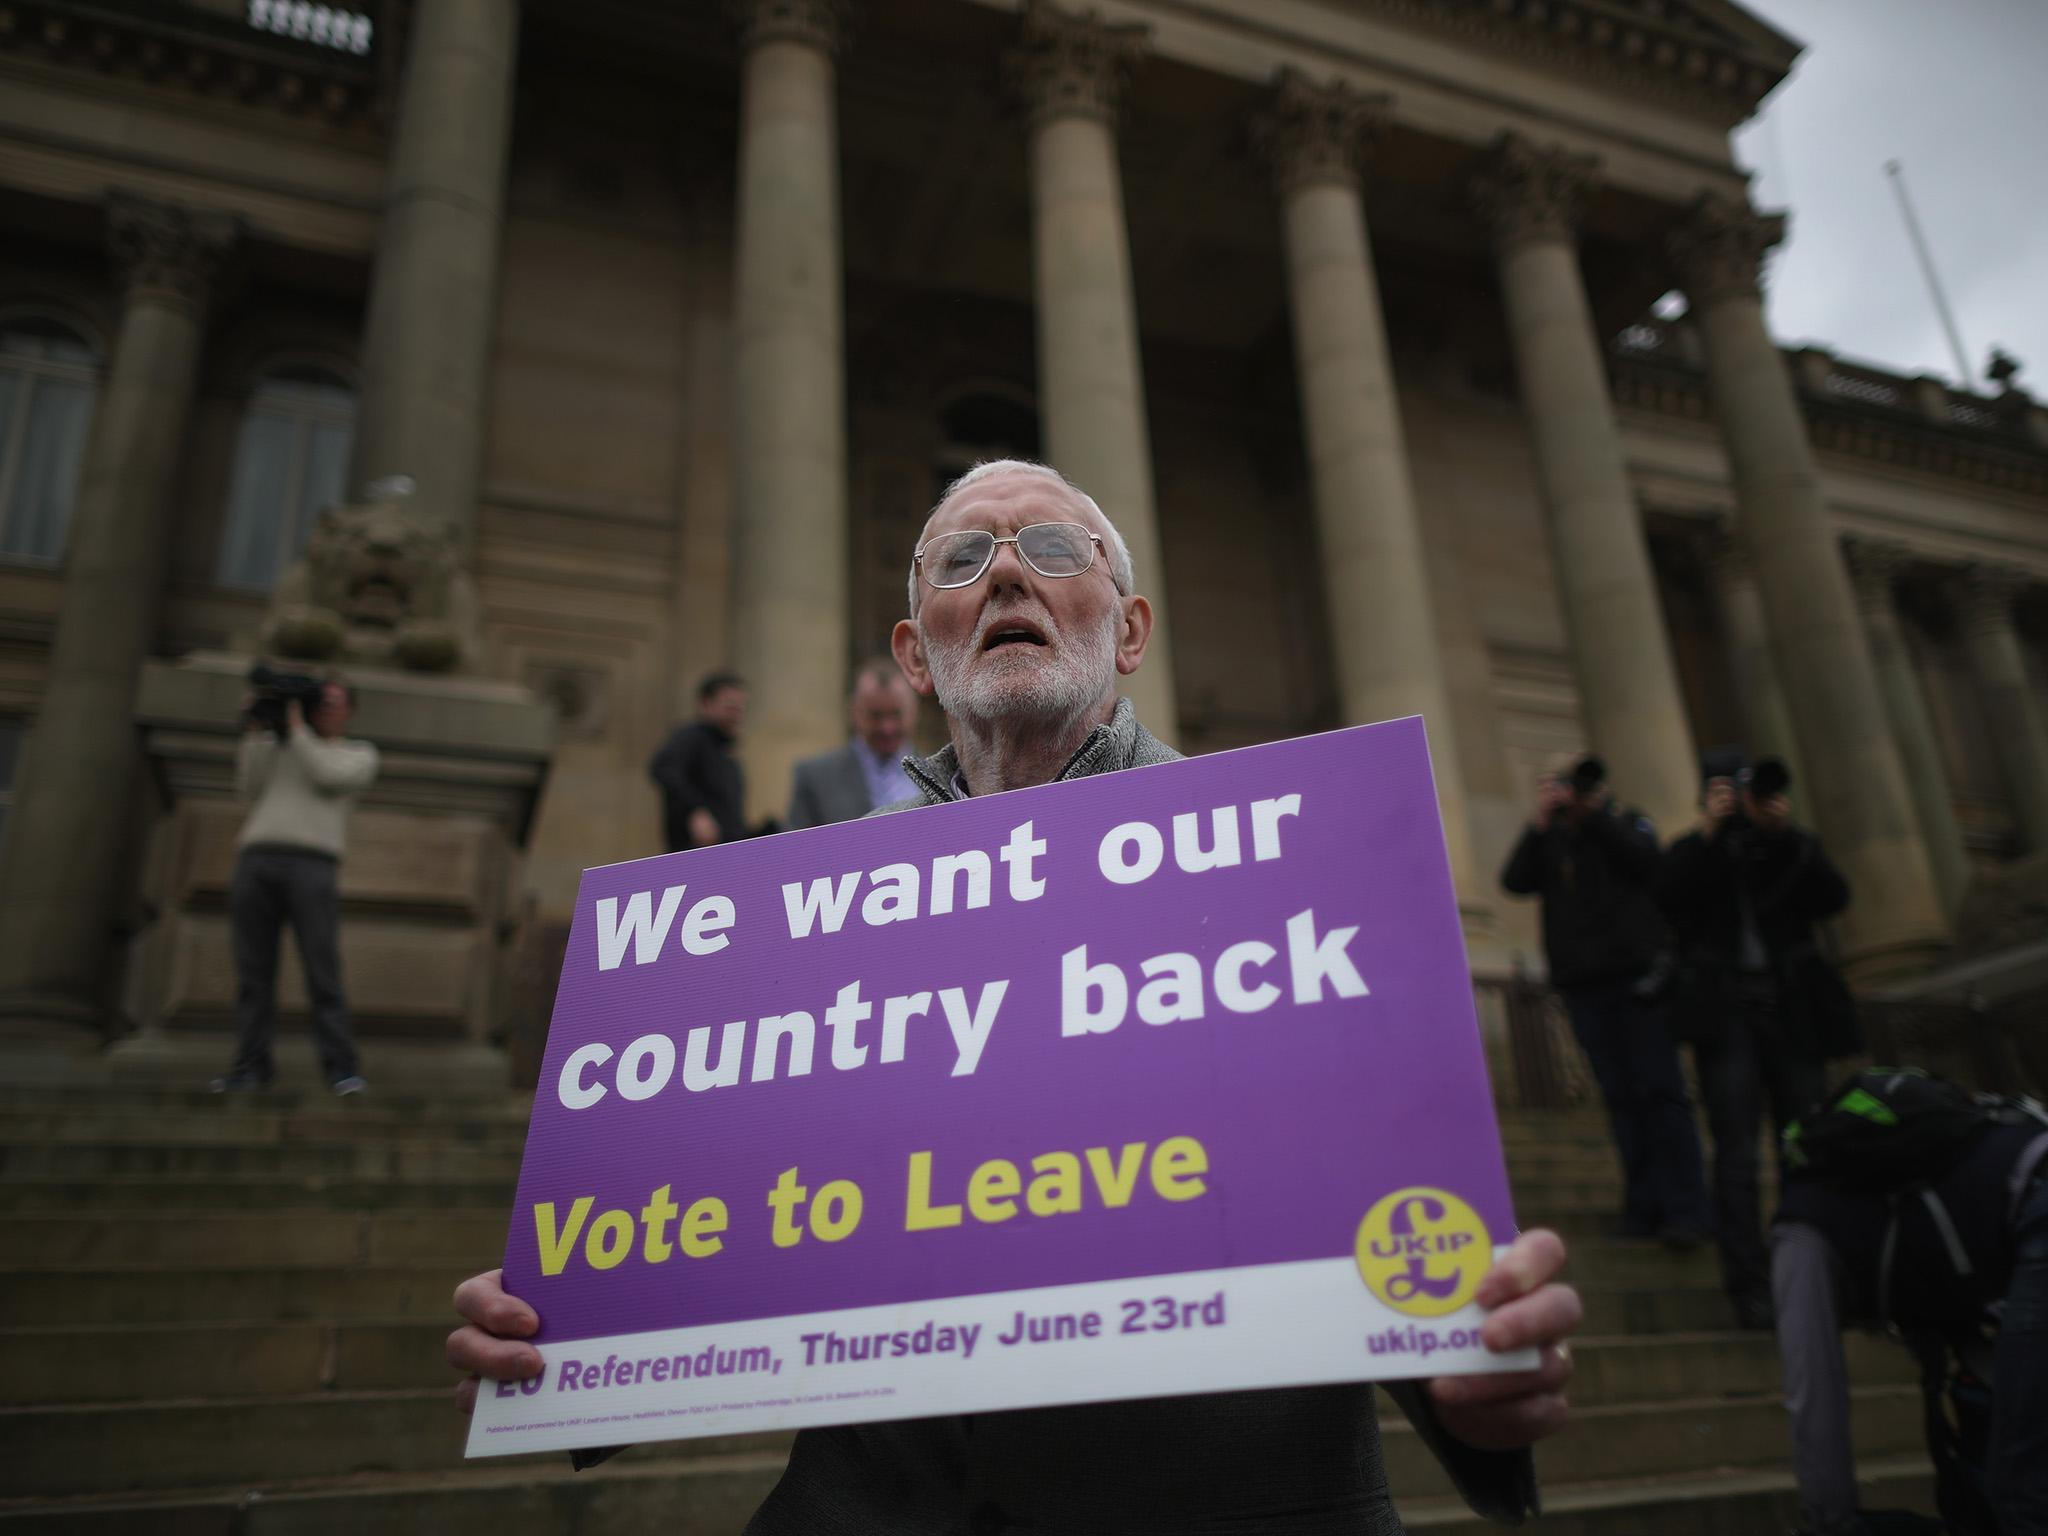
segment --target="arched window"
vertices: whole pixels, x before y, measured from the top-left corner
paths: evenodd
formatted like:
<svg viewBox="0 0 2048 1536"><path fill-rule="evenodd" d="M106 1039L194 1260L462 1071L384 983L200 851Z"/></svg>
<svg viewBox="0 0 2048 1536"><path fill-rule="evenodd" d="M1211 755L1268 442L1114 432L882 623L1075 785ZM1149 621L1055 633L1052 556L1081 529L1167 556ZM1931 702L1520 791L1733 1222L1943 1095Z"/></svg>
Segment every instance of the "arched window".
<svg viewBox="0 0 2048 1536"><path fill-rule="evenodd" d="M58 321L34 316L0 317L0 555L54 563L62 557L90 425L99 371L97 352L81 334Z"/></svg>
<svg viewBox="0 0 2048 1536"><path fill-rule="evenodd" d="M303 552L313 519L323 508L341 501L355 418L355 391L348 382L330 370L314 365L272 368L259 379L251 393L240 429L230 485L218 571L221 586L268 592L289 563Z"/></svg>

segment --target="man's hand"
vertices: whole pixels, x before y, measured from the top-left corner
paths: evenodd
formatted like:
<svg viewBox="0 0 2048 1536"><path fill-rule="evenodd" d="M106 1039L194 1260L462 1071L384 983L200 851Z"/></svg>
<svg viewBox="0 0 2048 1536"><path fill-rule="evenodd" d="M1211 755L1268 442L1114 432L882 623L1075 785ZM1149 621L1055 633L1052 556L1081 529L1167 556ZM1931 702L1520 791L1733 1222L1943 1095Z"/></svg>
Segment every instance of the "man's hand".
<svg viewBox="0 0 2048 1536"><path fill-rule="evenodd" d="M536 1376L542 1370L542 1358L533 1346L518 1342L536 1332L540 1321L530 1306L502 1290L502 1269L495 1269L463 1281L454 1292L454 1307L467 1323L450 1334L446 1344L446 1359L459 1371L471 1373L456 1388L457 1406L465 1415L473 1411L481 1377L497 1381L523 1381Z"/></svg>
<svg viewBox="0 0 2048 1536"><path fill-rule="evenodd" d="M1708 840L1714 839L1726 821L1737 810L1737 796L1733 782L1724 778L1716 778L1708 782L1703 795L1701 831Z"/></svg>
<svg viewBox="0 0 2048 1536"><path fill-rule="evenodd" d="M284 715L287 733L295 735L307 729L306 722L301 704L295 697L286 701Z"/></svg>
<svg viewBox="0 0 2048 1536"><path fill-rule="evenodd" d="M1539 781L1536 803L1530 824L1539 830L1547 828L1558 813L1571 803L1572 795L1569 787L1554 776L1547 776Z"/></svg>
<svg viewBox="0 0 2048 1536"><path fill-rule="evenodd" d="M1564 1427L1569 1412L1564 1391L1573 1369L1566 1338L1581 1322L1582 1306L1574 1288L1557 1280L1566 1259L1565 1246L1557 1234L1543 1228L1523 1232L1488 1272L1475 1297L1480 1305L1495 1308L1480 1330L1487 1348L1502 1352L1534 1346L1538 1351L1538 1367L1529 1371L1435 1378L1428 1383L1429 1398L1440 1422L1451 1435L1477 1449L1499 1451L1522 1449Z"/></svg>
<svg viewBox="0 0 2048 1536"><path fill-rule="evenodd" d="M1768 833L1775 833L1783 829L1790 821L1790 804L1788 795L1781 792L1760 798L1752 794L1745 796L1748 814L1759 830Z"/></svg>
<svg viewBox="0 0 2048 1536"><path fill-rule="evenodd" d="M698 808L689 814L687 825L692 847L712 846L720 842L720 831L715 817L706 809Z"/></svg>

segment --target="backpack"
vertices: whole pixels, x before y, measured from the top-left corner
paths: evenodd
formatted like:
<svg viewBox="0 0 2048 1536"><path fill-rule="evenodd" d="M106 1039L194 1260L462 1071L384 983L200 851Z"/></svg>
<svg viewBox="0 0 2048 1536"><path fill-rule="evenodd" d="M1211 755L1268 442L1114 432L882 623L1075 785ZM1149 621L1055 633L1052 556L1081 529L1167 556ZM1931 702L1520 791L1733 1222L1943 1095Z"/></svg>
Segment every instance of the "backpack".
<svg viewBox="0 0 2048 1536"><path fill-rule="evenodd" d="M1913 1068L1872 1067L1841 1082L1822 1098L1819 1108L1786 1128L1782 1144L1786 1172L1807 1173L1853 1193L1892 1195L1941 1180L1983 1132L1995 1126L2035 1123L2048 1127L2048 1114L2031 1100L1979 1093Z"/></svg>
<svg viewBox="0 0 2048 1536"><path fill-rule="evenodd" d="M1912 1068L1871 1068L1839 1083L1812 1113L1787 1127L1782 1141L1786 1171L1807 1174L1853 1194L1885 1197L1891 1211L1876 1279L1879 1315L1895 1333L1889 1298L1901 1202L1912 1200L1925 1204L1959 1277L1970 1275L1970 1261L1934 1188L1983 1134L1997 1126L2048 1125L2048 1113L2030 1099L1981 1094ZM1937 1504L1947 1529L1959 1536L1991 1536L1997 1530L1984 1479L1992 1390L1985 1378L1984 1343L1999 1321L1992 1311L1946 1337L1922 1333L1901 1338L1919 1363L1925 1433L1936 1474Z"/></svg>

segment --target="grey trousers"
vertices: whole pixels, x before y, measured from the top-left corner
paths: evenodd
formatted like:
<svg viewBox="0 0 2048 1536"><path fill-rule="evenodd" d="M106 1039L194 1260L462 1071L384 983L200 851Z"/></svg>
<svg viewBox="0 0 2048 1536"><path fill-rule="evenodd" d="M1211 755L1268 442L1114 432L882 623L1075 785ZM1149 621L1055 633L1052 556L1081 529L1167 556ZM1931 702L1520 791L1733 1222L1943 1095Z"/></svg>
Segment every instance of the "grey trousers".
<svg viewBox="0 0 2048 1536"><path fill-rule="evenodd" d="M338 861L312 851L259 845L244 848L237 859L230 892L230 912L237 985L236 1010L238 1037L231 1077L239 1081L268 1084L276 1074L271 1049L275 1029L276 987L282 926L289 921L296 938L310 1001L312 1029L326 1079L330 1084L357 1073L357 1054L348 1023L338 951Z"/></svg>

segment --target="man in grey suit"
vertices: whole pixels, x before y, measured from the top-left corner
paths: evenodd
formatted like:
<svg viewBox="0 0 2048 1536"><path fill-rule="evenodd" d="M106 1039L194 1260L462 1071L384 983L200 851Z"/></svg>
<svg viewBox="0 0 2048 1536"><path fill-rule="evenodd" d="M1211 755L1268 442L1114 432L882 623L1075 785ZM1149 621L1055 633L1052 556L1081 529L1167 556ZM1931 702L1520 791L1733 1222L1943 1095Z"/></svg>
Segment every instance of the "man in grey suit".
<svg viewBox="0 0 2048 1536"><path fill-rule="evenodd" d="M908 798L915 790L901 763L916 710L916 697L894 660L876 659L863 663L856 675L849 708L853 737L844 747L797 762L784 827L792 830L857 819L880 807Z"/></svg>

